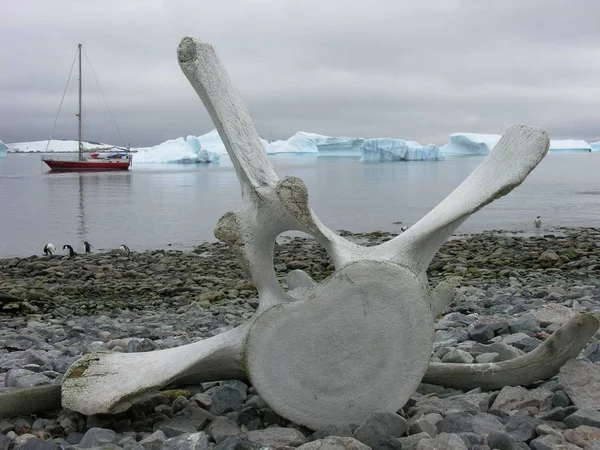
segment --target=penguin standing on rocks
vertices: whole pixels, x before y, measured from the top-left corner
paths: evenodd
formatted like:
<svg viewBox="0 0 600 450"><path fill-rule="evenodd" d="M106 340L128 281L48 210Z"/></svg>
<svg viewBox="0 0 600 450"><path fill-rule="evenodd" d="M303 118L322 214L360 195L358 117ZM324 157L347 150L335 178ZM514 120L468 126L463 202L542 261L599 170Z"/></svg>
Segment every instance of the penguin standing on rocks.
<svg viewBox="0 0 600 450"><path fill-rule="evenodd" d="M118 250L119 254L123 256L129 257L130 253L131 253L129 247L126 245L124 244L120 246Z"/></svg>
<svg viewBox="0 0 600 450"><path fill-rule="evenodd" d="M78 254L74 251L74 250L71 245L64 245L63 248L63 250L68 250L69 254L69 258L74 256Z"/></svg>
<svg viewBox="0 0 600 450"><path fill-rule="evenodd" d="M541 216L537 216L535 220L534 221L534 226L537 228L541 228Z"/></svg>
<svg viewBox="0 0 600 450"><path fill-rule="evenodd" d="M51 243L47 243L49 244L46 244L43 250L46 256L53 256L53 255L55 251L55 246Z"/></svg>
<svg viewBox="0 0 600 450"><path fill-rule="evenodd" d="M91 253L91 248L93 248L93 247L88 241L84 241L83 244L85 249L85 253Z"/></svg>

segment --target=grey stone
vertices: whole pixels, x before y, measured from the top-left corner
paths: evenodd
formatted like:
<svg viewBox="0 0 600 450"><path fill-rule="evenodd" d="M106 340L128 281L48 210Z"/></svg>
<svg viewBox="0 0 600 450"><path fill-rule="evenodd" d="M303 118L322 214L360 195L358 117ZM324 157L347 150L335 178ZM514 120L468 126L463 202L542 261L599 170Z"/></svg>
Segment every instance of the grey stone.
<svg viewBox="0 0 600 450"><path fill-rule="evenodd" d="M344 437L331 436L304 444L298 447L298 450L369 450L370 447L351 437ZM401 450L410 450L403 446ZM220 450L219 448L214 450Z"/></svg>
<svg viewBox="0 0 600 450"><path fill-rule="evenodd" d="M182 396L178 396L173 402L171 406L173 413L176 413L180 411L186 407L189 403L189 401L186 397Z"/></svg>
<svg viewBox="0 0 600 450"><path fill-rule="evenodd" d="M540 436L546 435L550 435L560 437L562 437L562 433L560 431L553 428L546 424L542 424L544 425L539 425L536 429L537 434Z"/></svg>
<svg viewBox="0 0 600 450"><path fill-rule="evenodd" d="M57 450L60 448L54 443L46 440L42 440L34 437L27 440L21 444L13 446L13 450Z"/></svg>
<svg viewBox="0 0 600 450"><path fill-rule="evenodd" d="M90 428L85 434L78 445L81 448L88 448L101 447L107 444L113 444L117 442L117 437L116 433L112 430L103 428Z"/></svg>
<svg viewBox="0 0 600 450"><path fill-rule="evenodd" d="M302 433L298 430L292 428L272 427L266 428L268 429L249 431L247 435L247 439L265 446L277 447L288 446L296 447L305 443L306 439Z"/></svg>
<svg viewBox="0 0 600 450"><path fill-rule="evenodd" d="M377 444L378 440L386 436L399 437L403 435L408 429L408 424L406 420L398 414L386 412L375 412L362 423L354 432L354 437L360 441L372 447Z"/></svg>
<svg viewBox="0 0 600 450"><path fill-rule="evenodd" d="M459 349L452 349L442 357L442 362L447 363L459 363L468 364L473 363L474 359L469 353Z"/></svg>
<svg viewBox="0 0 600 450"><path fill-rule="evenodd" d="M169 438L184 434L193 434L197 432L198 428L202 428L207 423L207 419L205 418L200 422L191 420L184 417L175 417L168 420L157 422L154 425L153 431L162 431L168 439Z"/></svg>
<svg viewBox="0 0 600 450"><path fill-rule="evenodd" d="M505 425L505 431L517 441L520 442L528 442L537 436L536 428L544 423L543 421L534 417L521 415L517 415L509 418Z"/></svg>
<svg viewBox="0 0 600 450"><path fill-rule="evenodd" d="M224 386L216 389L211 395L211 400L212 402L209 410L213 415L219 416L231 411L241 412L243 405L243 399L241 393L235 388L228 386Z"/></svg>
<svg viewBox="0 0 600 450"><path fill-rule="evenodd" d="M416 450L468 450L465 444L461 438L455 434L446 433L442 433L435 438L429 439L422 439L417 445Z"/></svg>
<svg viewBox="0 0 600 450"><path fill-rule="evenodd" d="M539 320L531 313L527 313L509 322L509 328L511 333L526 332L537 332L541 331L540 326Z"/></svg>
<svg viewBox="0 0 600 450"><path fill-rule="evenodd" d="M433 438L437 436L438 432L436 426L432 423L422 418L411 423L409 427L409 434L418 434L424 432L428 434Z"/></svg>
<svg viewBox="0 0 600 450"><path fill-rule="evenodd" d="M582 356L587 359L591 361L592 363L596 363L600 362L600 343L597 339L593 338L593 339L586 348L583 352Z"/></svg>
<svg viewBox="0 0 600 450"><path fill-rule="evenodd" d="M246 439L241 438L237 436L231 436L226 438L217 444L213 448L211 443L208 447L214 450L262 450L269 449L269 447L265 447L260 444L252 442Z"/></svg>
<svg viewBox="0 0 600 450"><path fill-rule="evenodd" d="M71 432L65 439L66 442L72 445L76 445L80 443L83 438L84 434L79 432Z"/></svg>
<svg viewBox="0 0 600 450"><path fill-rule="evenodd" d="M216 417L206 428L206 432L212 437L214 441L218 444L225 439L230 436L239 436L243 434L240 428L234 423L224 418L220 417Z"/></svg>
<svg viewBox="0 0 600 450"><path fill-rule="evenodd" d="M476 322L469 325L467 329L468 335L470 339L477 342L484 343L488 341L494 337L494 328L489 323L481 322Z"/></svg>
<svg viewBox="0 0 600 450"><path fill-rule="evenodd" d="M533 450L580 450L580 447L574 445L566 442L564 438L551 435L545 435L537 438L530 442L530 448Z"/></svg>
<svg viewBox="0 0 600 450"><path fill-rule="evenodd" d="M419 433L419 434L407 436L408 437L402 437L398 439L402 447L402 450L415 450L419 442L424 439L429 439L432 437L426 433Z"/></svg>
<svg viewBox="0 0 600 450"><path fill-rule="evenodd" d="M51 379L44 375L25 369L12 368L5 374L5 386L10 387L19 387L17 388L31 387L40 385L51 384Z"/></svg>
<svg viewBox="0 0 600 450"><path fill-rule="evenodd" d="M555 421L562 422L566 416L565 408L560 407L556 407L549 410L540 412L534 415L537 418L546 421Z"/></svg>
<svg viewBox="0 0 600 450"><path fill-rule="evenodd" d="M248 396L248 387L243 381L237 380L227 380L219 382L221 383L219 384L223 387L227 386L236 389L240 394L243 400L246 400Z"/></svg>
<svg viewBox="0 0 600 450"><path fill-rule="evenodd" d="M375 446L371 447L374 450L402 450L402 446L398 439L391 436L387 436L380 439Z"/></svg>
<svg viewBox="0 0 600 450"><path fill-rule="evenodd" d="M519 447L514 437L507 433L499 432L491 432L487 437L487 443L490 449L507 450L519 450Z"/></svg>
<svg viewBox="0 0 600 450"><path fill-rule="evenodd" d="M592 427L586 425L582 425L576 428L563 431L564 438L569 442L581 447L585 447L589 444L594 441L600 441L600 428Z"/></svg>
<svg viewBox="0 0 600 450"><path fill-rule="evenodd" d="M139 443L135 441L131 441L124 442L126 443L122 445L123 450L145 450L145 448ZM102 446L101 450L105 450ZM100 449L93 449L96 450L100 450Z"/></svg>
<svg viewBox="0 0 600 450"><path fill-rule="evenodd" d="M167 439L167 437L163 431L159 430L154 432L140 441L139 443L144 449L149 450L161 450L163 444Z"/></svg>
<svg viewBox="0 0 600 450"><path fill-rule="evenodd" d="M296 269L291 271L286 275L286 280L288 285L289 291L297 288L302 288L309 287L315 284L315 282L304 270Z"/></svg>
<svg viewBox="0 0 600 450"><path fill-rule="evenodd" d="M523 355L524 352L514 347L503 342L495 342L488 345L478 343L472 346L470 351L480 353L497 353L499 357L498 361L504 361L516 358Z"/></svg>
<svg viewBox="0 0 600 450"><path fill-rule="evenodd" d="M475 446L483 444L483 440L482 436L476 433L466 432L460 432L462 433L457 433L457 437L458 435L463 441L468 449L470 450Z"/></svg>
<svg viewBox="0 0 600 450"><path fill-rule="evenodd" d="M140 340L134 339L130 340L127 344L125 351L128 353L139 352L147 352L152 351L157 349L159 347L152 340L144 338Z"/></svg>
<svg viewBox="0 0 600 450"><path fill-rule="evenodd" d="M489 363L496 362L500 361L500 355L497 353L482 353L484 354L477 355L475 358L475 362L478 363Z"/></svg>
<svg viewBox="0 0 600 450"><path fill-rule="evenodd" d="M454 409L475 414L479 412L486 412L488 408L490 394L484 393L473 393L471 394L466 394L456 395L445 398L424 398L418 401L415 408L416 411L425 412L436 412L443 413L446 411ZM427 406L431 406L434 408L427 408Z"/></svg>
<svg viewBox="0 0 600 450"><path fill-rule="evenodd" d="M553 407L563 407L563 408L568 406L571 405L571 400L565 391L559 389L555 391L551 399L551 403Z"/></svg>
<svg viewBox="0 0 600 450"><path fill-rule="evenodd" d="M519 410L531 406L539 408L552 394L552 392L545 389L540 388L529 390L520 386L515 387L507 386L500 391L493 404L491 409L509 412L513 410Z"/></svg>
<svg viewBox="0 0 600 450"><path fill-rule="evenodd" d="M162 450L209 450L208 436L203 432L198 432L196 433L187 433L174 437L172 437L164 441L162 445Z"/></svg>
<svg viewBox="0 0 600 450"><path fill-rule="evenodd" d="M600 409L600 366L583 360L579 360L571 359L561 367L558 376L558 381L575 406L581 409Z"/></svg>
<svg viewBox="0 0 600 450"><path fill-rule="evenodd" d="M315 431L309 438L310 441L316 440L323 439L329 436L348 437L353 437L353 432L352 428L348 425L342 425L338 426L332 425L325 428Z"/></svg>
<svg viewBox="0 0 600 450"><path fill-rule="evenodd" d="M480 434L487 434L496 431L504 431L504 426L496 416L485 413L480 413L475 415L465 412L456 412L454 413L450 413L440 422L437 425L438 432L454 433L469 432Z"/></svg>
<svg viewBox="0 0 600 450"><path fill-rule="evenodd" d="M575 428L581 425L586 425L594 427L600 428L600 412L596 410L588 409L582 409L575 412L564 419L563 423L569 428Z"/></svg>
<svg viewBox="0 0 600 450"><path fill-rule="evenodd" d="M532 316L537 319L542 327L546 327L552 324L556 324L561 325L565 322L574 317L578 314L571 309L559 304L548 303L544 308L535 310L531 312Z"/></svg>

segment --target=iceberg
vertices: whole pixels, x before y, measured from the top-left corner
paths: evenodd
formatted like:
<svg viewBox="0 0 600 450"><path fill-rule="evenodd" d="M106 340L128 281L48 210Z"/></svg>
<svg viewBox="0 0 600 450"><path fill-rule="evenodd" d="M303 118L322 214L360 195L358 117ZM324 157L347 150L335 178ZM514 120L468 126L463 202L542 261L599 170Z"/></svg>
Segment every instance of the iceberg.
<svg viewBox="0 0 600 450"><path fill-rule="evenodd" d="M141 148L131 149L137 151L133 156L133 163L137 164L154 163L169 163L186 164L209 163L218 162L220 158L219 149L215 145L211 146L207 141L206 146L212 150L203 147L200 137L190 135L186 138L180 137L176 139L166 141L160 144L146 148Z"/></svg>
<svg viewBox="0 0 600 450"><path fill-rule="evenodd" d="M19 153L67 153L72 152L76 153L78 150L78 141L72 140L53 139L48 143L49 140L13 143L8 144L8 151ZM96 151L121 150L125 150L125 148L113 145L94 142L82 141L82 145L85 151L95 152Z"/></svg>
<svg viewBox="0 0 600 450"><path fill-rule="evenodd" d="M498 134L455 133L450 135L450 142L440 148L441 152L447 156L463 156L486 155L493 149L502 136ZM550 153L575 153L588 152L592 151L591 145L587 142L583 140L574 140L550 140Z"/></svg>
<svg viewBox="0 0 600 450"><path fill-rule="evenodd" d="M590 143L591 151L594 152L599 152L600 150L600 141L598 142L596 142Z"/></svg>
<svg viewBox="0 0 600 450"><path fill-rule="evenodd" d="M278 140L267 144L266 149L268 154L288 154L292 153L303 154L319 154L319 156L350 155L356 155L360 154L360 149L365 139L350 137L332 137L299 131L287 140Z"/></svg>
<svg viewBox="0 0 600 450"><path fill-rule="evenodd" d="M8 149L8 148L1 140L0 143L0 158L5 157L7 153Z"/></svg>
<svg viewBox="0 0 600 450"><path fill-rule="evenodd" d="M436 144L429 144L424 146L414 141L407 141L399 139L383 138L365 139L361 147L362 155L361 161L366 162L414 161L433 161L442 160L445 158Z"/></svg>

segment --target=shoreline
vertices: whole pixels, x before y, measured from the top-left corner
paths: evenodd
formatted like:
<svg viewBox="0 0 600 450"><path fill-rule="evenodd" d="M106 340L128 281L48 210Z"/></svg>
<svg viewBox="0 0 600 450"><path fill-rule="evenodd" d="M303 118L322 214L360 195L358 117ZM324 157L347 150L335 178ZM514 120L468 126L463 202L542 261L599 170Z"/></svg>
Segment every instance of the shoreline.
<svg viewBox="0 0 600 450"><path fill-rule="evenodd" d="M253 316L258 304L254 287L248 282L225 243L205 242L191 251L157 250L133 253L130 258L107 253L61 257L0 258L0 391L59 383L70 363L87 353L102 350L127 353L177 347L213 336L238 326ZM600 228L567 228L556 234L525 237L487 232L460 236L445 243L428 268L430 287L449 279L457 285L455 298L436 323L431 362L458 363L504 361L532 352L568 318L585 311L600 316ZM169 387L135 404L129 411L113 416L87 416L61 409L0 420L0 445L4 435L15 445L28 439L40 439L62 448L109 445L112 450L196 448L169 440L206 440L204 448L233 449L234 443L256 449L260 446L317 448L326 436L344 436L380 448L362 432L369 424L339 430L310 430L281 418L262 401L251 385L232 379L192 386ZM467 392L423 383L398 415L407 428L387 433L388 448L415 448L419 439L440 439L439 433L455 434L467 449L488 445L495 433L526 446L535 440L568 439L573 419L583 407L575 380L550 378L532 386L491 391L478 390ZM334 270L324 251L313 239L296 237L275 246L274 267L282 286L286 288L285 273L302 268L319 282ZM580 356L600 373L600 341L594 337ZM347 237L371 245L393 238L393 232L354 233ZM600 404L600 391L582 393Z"/></svg>

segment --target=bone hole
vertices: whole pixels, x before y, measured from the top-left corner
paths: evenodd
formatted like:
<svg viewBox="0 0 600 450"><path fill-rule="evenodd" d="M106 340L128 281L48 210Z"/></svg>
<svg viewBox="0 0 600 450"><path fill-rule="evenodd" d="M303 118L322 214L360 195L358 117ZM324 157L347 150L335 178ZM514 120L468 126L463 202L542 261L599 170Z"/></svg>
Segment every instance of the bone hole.
<svg viewBox="0 0 600 450"><path fill-rule="evenodd" d="M279 235L276 240L273 262L276 274L280 284L284 290L288 290L286 275L291 271L297 269L303 270L308 274L318 283L333 273L334 269L333 263L322 245L310 235L300 232L288 232Z"/></svg>

